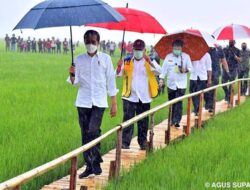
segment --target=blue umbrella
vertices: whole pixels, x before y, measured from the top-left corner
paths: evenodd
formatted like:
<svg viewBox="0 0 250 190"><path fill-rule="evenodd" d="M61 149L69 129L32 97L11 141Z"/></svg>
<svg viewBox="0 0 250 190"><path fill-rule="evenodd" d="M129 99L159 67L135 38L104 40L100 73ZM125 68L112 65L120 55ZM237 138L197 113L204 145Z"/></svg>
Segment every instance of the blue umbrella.
<svg viewBox="0 0 250 190"><path fill-rule="evenodd" d="M106 3L99 0L47 0L40 3L31 9L19 22L14 29L21 29L30 28L35 29L51 27L70 26L71 45L71 49L72 65L74 65L73 60L73 55L72 32L72 26L80 26L86 24L108 22L118 22L125 19L115 10Z"/></svg>

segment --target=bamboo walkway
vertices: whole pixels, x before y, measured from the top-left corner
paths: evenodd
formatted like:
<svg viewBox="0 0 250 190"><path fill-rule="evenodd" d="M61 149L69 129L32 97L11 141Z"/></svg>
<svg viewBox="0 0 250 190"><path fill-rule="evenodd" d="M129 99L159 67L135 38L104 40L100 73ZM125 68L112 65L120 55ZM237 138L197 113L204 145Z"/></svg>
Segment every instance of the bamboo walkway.
<svg viewBox="0 0 250 190"><path fill-rule="evenodd" d="M102 156L104 161L101 165L103 172L100 176L90 177L92 178L81 179L77 178L77 182L76 187L77 190L94 190L103 188L107 183L109 179L110 162L115 160L116 150L114 149ZM128 150L122 149L121 158L121 166L123 170L129 170L134 165L139 162L143 161L146 157L147 153L144 151L140 150L137 141L137 137L134 137L131 143L130 149ZM154 131L153 146L155 150L158 149L163 148L167 146L165 142L165 132L168 127L168 122L169 121L165 120L154 127ZM69 190L69 183L70 175L62 178L50 184L43 187L42 190ZM171 127L171 141L172 141L178 138L182 138L185 134L183 130L184 126L186 126L187 120L187 115L183 115L181 122L181 129L176 129L175 127ZM227 111L228 109L228 103L223 100L216 103L216 110L215 114ZM212 114L203 109L202 113L202 120L203 122L209 119L212 115ZM191 128L195 127L197 123L197 118L192 113L191 118ZM85 166L84 166L78 170L77 174L79 174L85 170ZM245 97L241 97L240 103L243 103L245 101ZM234 98L237 102L237 94ZM234 104L235 107L235 101Z"/></svg>

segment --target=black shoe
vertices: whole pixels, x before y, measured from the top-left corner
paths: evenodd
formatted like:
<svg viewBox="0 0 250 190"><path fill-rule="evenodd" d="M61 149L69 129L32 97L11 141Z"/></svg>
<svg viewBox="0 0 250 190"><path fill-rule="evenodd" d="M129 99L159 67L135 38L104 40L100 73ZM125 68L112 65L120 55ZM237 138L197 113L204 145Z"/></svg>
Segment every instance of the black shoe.
<svg viewBox="0 0 250 190"><path fill-rule="evenodd" d="M208 111L209 113L213 113L213 109L209 109Z"/></svg>
<svg viewBox="0 0 250 190"><path fill-rule="evenodd" d="M123 143L122 148L123 149L129 149L131 148L127 145L124 145Z"/></svg>
<svg viewBox="0 0 250 190"><path fill-rule="evenodd" d="M80 180L81 179L84 178L88 178L87 177L94 174L91 168L92 167L87 166L84 172L79 175Z"/></svg>
<svg viewBox="0 0 250 190"><path fill-rule="evenodd" d="M229 102L229 97L227 96L225 96L225 101Z"/></svg>
<svg viewBox="0 0 250 190"><path fill-rule="evenodd" d="M150 147L148 147L149 145L147 141L143 142L145 143L139 143L140 149L141 150L146 150Z"/></svg>
<svg viewBox="0 0 250 190"><path fill-rule="evenodd" d="M198 112L195 112L195 116L198 116L199 115Z"/></svg>
<svg viewBox="0 0 250 190"><path fill-rule="evenodd" d="M95 164L93 167L93 173L96 175L100 175L102 172L102 168L101 170L100 164Z"/></svg>
<svg viewBox="0 0 250 190"><path fill-rule="evenodd" d="M140 150L146 150L146 147L144 146L140 146Z"/></svg>
<svg viewBox="0 0 250 190"><path fill-rule="evenodd" d="M179 123L176 123L175 126L176 128L180 128L180 127Z"/></svg>

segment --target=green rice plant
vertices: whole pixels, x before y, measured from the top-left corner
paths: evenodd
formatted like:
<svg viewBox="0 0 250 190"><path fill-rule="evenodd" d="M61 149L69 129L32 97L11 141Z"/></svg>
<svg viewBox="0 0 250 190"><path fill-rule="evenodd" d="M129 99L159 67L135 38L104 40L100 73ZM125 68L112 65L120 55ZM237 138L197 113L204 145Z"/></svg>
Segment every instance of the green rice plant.
<svg viewBox="0 0 250 190"><path fill-rule="evenodd" d="M77 89L68 84L66 81L70 64L70 55L56 54L23 53L15 52L5 52L4 43L0 41L0 121L0 183L25 172L54 159L80 146L81 146L80 130L78 123L77 112L74 103L76 97ZM56 169L35 179L21 189L38 189L44 185L62 177L69 173L69 162L67 164ZM120 91L117 97L118 103L118 115L114 118L110 118L109 113L109 109L106 110L102 124L102 132L106 132L121 122L123 117L121 95ZM117 136L113 135L102 142L102 154L115 147L116 137ZM167 108L156 114L155 119L157 124L167 118ZM167 101L167 96L164 94L154 99L151 107L154 107ZM120 55L118 50L113 58L114 68ZM74 52L77 55L85 51L82 45ZM122 80L117 78L117 86L121 91ZM223 97L222 89L219 90L218 99ZM83 160L80 156L79 167L83 165ZM186 110L186 102L184 108Z"/></svg>
<svg viewBox="0 0 250 190"><path fill-rule="evenodd" d="M226 189L235 189L235 183L249 182L250 176L250 129L249 131L250 123L248 119L250 112L250 98L244 104L230 111L219 114L218 116L208 121L204 129L199 130L195 130L193 134L184 140L173 143L169 146L154 153L149 155L146 160L136 166L129 172L123 173L119 180L110 182L106 189L109 190L117 189L122 190L152 190L150 189L159 190L179 190L188 189L192 190L211 189L214 187L221 190L220 186L228 185Z"/></svg>

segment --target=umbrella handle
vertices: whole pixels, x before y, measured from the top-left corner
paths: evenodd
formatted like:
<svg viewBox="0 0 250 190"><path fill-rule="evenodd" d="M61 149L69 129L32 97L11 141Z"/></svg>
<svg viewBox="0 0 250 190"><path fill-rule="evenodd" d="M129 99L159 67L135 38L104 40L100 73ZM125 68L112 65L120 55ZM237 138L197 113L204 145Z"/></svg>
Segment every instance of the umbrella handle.
<svg viewBox="0 0 250 190"><path fill-rule="evenodd" d="M121 46L121 52L120 59L122 59L123 55L123 47L125 36L125 28L123 31L123 34Z"/></svg>
<svg viewBox="0 0 250 190"><path fill-rule="evenodd" d="M71 52L71 66L75 66L74 61L73 45L72 32L72 26L70 26L70 38ZM75 77L75 74L71 73L70 75L71 77Z"/></svg>
<svg viewBox="0 0 250 190"><path fill-rule="evenodd" d="M120 59L122 59L123 55L123 45L125 37L125 28L123 31L123 34L121 46L121 52ZM126 8L128 8L128 3L126 3Z"/></svg>

